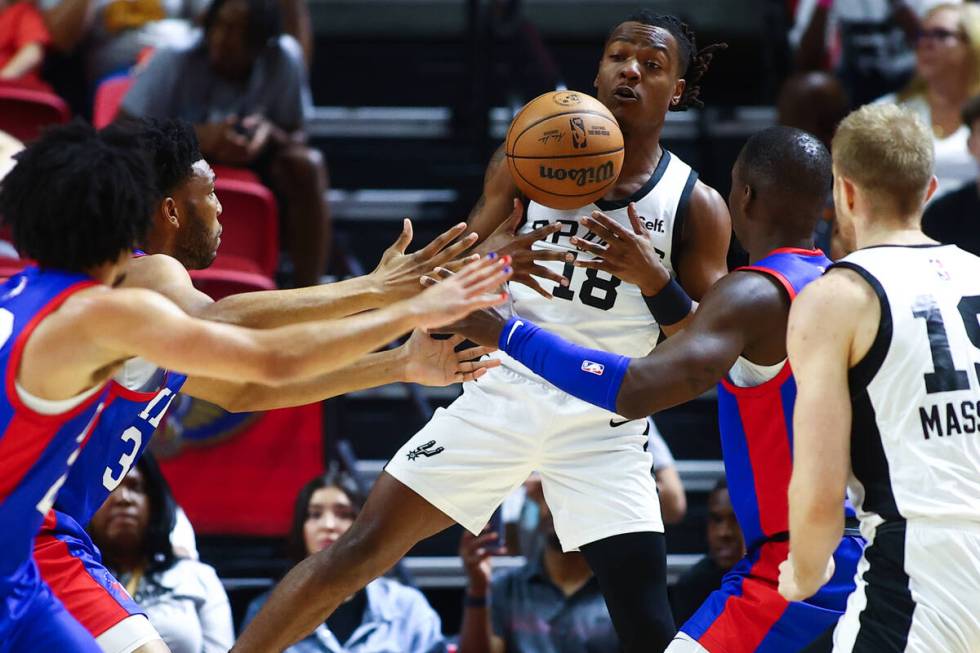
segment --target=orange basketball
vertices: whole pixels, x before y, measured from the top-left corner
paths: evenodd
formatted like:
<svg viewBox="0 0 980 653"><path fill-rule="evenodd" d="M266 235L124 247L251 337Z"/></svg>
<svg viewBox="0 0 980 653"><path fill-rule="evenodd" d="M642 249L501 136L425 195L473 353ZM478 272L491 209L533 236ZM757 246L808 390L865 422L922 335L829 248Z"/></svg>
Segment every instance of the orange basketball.
<svg viewBox="0 0 980 653"><path fill-rule="evenodd" d="M621 171L624 154L623 137L616 120L603 104L587 94L573 91L558 91L544 94L529 102L515 117L508 131L505 149L510 172L518 188L533 201L555 209L570 209L582 207L603 196L616 182Z"/></svg>

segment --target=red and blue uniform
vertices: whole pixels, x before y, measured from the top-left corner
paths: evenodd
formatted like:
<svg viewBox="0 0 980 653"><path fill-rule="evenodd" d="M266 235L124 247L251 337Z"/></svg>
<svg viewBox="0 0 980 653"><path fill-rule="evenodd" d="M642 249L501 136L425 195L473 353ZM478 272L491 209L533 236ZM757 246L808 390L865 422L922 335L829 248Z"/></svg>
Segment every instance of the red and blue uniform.
<svg viewBox="0 0 980 653"><path fill-rule="evenodd" d="M0 287L0 358L5 374L3 392L0 396L0 563L0 653L27 651L100 651L93 638L70 616L41 579L32 555L33 542L63 483L70 467L89 437L104 405L105 389L100 387L71 409L59 414L42 414L27 406L18 395L16 376L27 341L39 323L74 294L97 283L86 275L30 267L12 277Z"/></svg>
<svg viewBox="0 0 980 653"><path fill-rule="evenodd" d="M759 386L741 387L724 378L718 387L719 420L724 461L730 498L746 543L747 554L724 578L720 589L712 593L697 612L680 629L710 652L739 653L790 653L801 650L836 623L846 607L846 599L854 588L854 576L864 543L860 537L845 536L835 553L836 571L833 579L817 594L804 602L789 603L778 594L778 566L789 555L788 490L792 471L793 419L796 385L788 360L776 376ZM753 265L739 269L761 273L780 283L792 301L803 287L823 274L831 262L819 251L788 248L776 250Z"/></svg>
<svg viewBox="0 0 980 653"><path fill-rule="evenodd" d="M43 579L72 615L96 638L130 615L143 613L122 586L103 565L100 552L84 529L112 491L119 485L142 454L160 422L186 380L186 375L158 369L155 375L145 383L153 389L144 391L127 388L116 380L110 381L105 397L105 406L87 445L75 463L35 542L34 555ZM134 258L144 255L137 249Z"/></svg>
<svg viewBox="0 0 980 653"><path fill-rule="evenodd" d="M35 543L34 555L44 580L69 611L95 638L130 615L144 613L103 565L100 553L84 528L143 453L157 427L185 381L186 375L161 370L162 379L153 390L144 392L128 389L115 380L110 382L102 414L87 445L72 469L62 490Z"/></svg>

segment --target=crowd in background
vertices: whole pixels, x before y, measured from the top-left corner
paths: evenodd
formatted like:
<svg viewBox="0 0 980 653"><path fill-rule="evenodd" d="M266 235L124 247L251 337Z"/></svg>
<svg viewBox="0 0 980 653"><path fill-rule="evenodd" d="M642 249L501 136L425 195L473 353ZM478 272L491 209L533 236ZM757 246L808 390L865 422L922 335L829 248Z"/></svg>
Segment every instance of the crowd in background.
<svg viewBox="0 0 980 653"><path fill-rule="evenodd" d="M121 115L182 118L195 125L203 153L210 162L249 169L273 190L280 207L283 250L294 285L315 284L327 272L332 245L327 170L322 153L308 144L303 130L312 105L307 70L315 54L309 10L301 0L0 0L0 86L62 92L89 103L103 79L123 73L134 79L121 104ZM794 73L783 83L777 102L779 122L810 131L829 146L836 125L853 107L870 102L895 102L913 109L933 129L939 191L925 213L924 228L928 235L980 255L980 4L930 0L788 0L785 7L792 26L786 37L794 54ZM390 579L377 579L348 601L290 653L374 650L435 651L457 646L459 651L615 651L617 645L599 589L580 553L561 552L539 484L532 477L510 510L508 550L526 555L526 566L494 577L490 562L502 530L463 536L459 550L467 576L463 624L457 645L444 639L440 618L420 592ZM152 458L144 457L94 518L90 530L108 565L141 605L174 653L226 651L235 637L228 599L214 570L196 559L193 538ZM296 499L288 555L293 564L330 545L348 529L364 499L346 473L333 469L308 483ZM671 594L676 620L682 622L744 552L724 482L708 496L707 556L681 577ZM654 436L651 445L666 523L676 522L685 514L684 491L668 448ZM532 26L515 14L519 3L500 3L501 30L524 43L541 44ZM830 195L825 218L814 237L832 257L841 256ZM558 64L535 44L544 79L559 80ZM0 176L18 145L0 132ZM262 595L250 606L246 622L266 600ZM80 65L81 76L67 73Z"/></svg>

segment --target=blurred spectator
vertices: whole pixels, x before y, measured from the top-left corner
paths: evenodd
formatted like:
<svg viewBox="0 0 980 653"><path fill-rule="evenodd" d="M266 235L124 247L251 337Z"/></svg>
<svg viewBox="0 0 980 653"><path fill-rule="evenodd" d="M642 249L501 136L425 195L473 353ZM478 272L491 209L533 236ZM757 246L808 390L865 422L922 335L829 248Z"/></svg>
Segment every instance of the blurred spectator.
<svg viewBox="0 0 980 653"><path fill-rule="evenodd" d="M70 52L81 44L89 82L94 83L107 76L128 71L136 62L144 49L177 45L192 38L194 28L209 7L210 0L37 0L42 8L56 47L63 52ZM302 46L307 64L312 56L312 31L308 9L304 0L279 0L282 8L285 31L298 39Z"/></svg>
<svg viewBox="0 0 980 653"><path fill-rule="evenodd" d="M649 432L648 449L653 459L653 471L657 485L661 508L662 518L665 524L677 524L684 518L687 506L685 490L676 466L676 462L667 444L651 416L648 421Z"/></svg>
<svg viewBox="0 0 980 653"><path fill-rule="evenodd" d="M935 173L940 183L937 197L976 177L976 166L967 149L969 130L961 121L962 106L970 97L980 92L980 7L973 4L943 4L931 10L924 19L917 39L916 56L916 75L906 88L899 93L880 98L878 102L896 102L913 110L928 125L933 128L935 149Z"/></svg>
<svg viewBox="0 0 980 653"><path fill-rule="evenodd" d="M50 91L50 87L41 80L39 72L50 37L42 16L31 0L0 0L0 84L13 84L19 87Z"/></svg>
<svg viewBox="0 0 980 653"><path fill-rule="evenodd" d="M884 94L897 90L907 82L914 69L914 55L910 44L918 29L918 18L943 0L800 0L796 9L794 25L790 33L790 42L796 51L796 65L799 70L832 70L840 77L849 96L855 105L865 104Z"/></svg>
<svg viewBox="0 0 980 653"><path fill-rule="evenodd" d="M145 453L92 519L88 530L102 553L104 563L145 612L150 622L160 634L172 653L225 653L234 642L231 610L228 598L214 568L196 561L177 557L169 537L176 520L176 506L166 482L153 457Z"/></svg>
<svg viewBox="0 0 980 653"><path fill-rule="evenodd" d="M206 16L204 35L185 47L160 49L140 73L122 103L122 114L163 118L181 118L195 125L203 155L213 163L248 167L256 171L272 189L280 203L284 241L294 267L295 285L316 285L325 269L330 243L329 209L326 202L327 170L321 153L305 144L304 117L310 102L305 69L297 40L280 32L281 14L277 0L214 0Z"/></svg>
<svg viewBox="0 0 980 653"><path fill-rule="evenodd" d="M670 596L675 622L679 625L687 621L713 591L717 590L721 585L723 576L741 559L745 552L743 537L728 492L727 481L722 477L708 497L708 514L707 529L708 555L701 560L682 575L671 589Z"/></svg>
<svg viewBox="0 0 980 653"><path fill-rule="evenodd" d="M616 653L620 649L605 603L596 580L581 552L563 553L554 528L552 516L544 498L539 478L527 482L527 497L538 506L541 516L539 527L545 541L543 553L520 568L504 574L491 582L491 555L504 553L496 544L497 532L488 532L476 537L465 531L459 548L468 579L463 623L458 653Z"/></svg>
<svg viewBox="0 0 980 653"><path fill-rule="evenodd" d="M308 637L286 649L285 653L371 653L379 651L396 651L410 653L425 653L445 650L440 618L419 591L386 578L378 578L338 607L336 611ZM363 502L363 498L351 476L333 466L327 473L312 480L304 486L297 497L288 543L288 555L297 564L307 557L330 546L350 528ZM269 597L267 592L255 599L248 607L245 624L252 620Z"/></svg>
<svg viewBox="0 0 980 653"><path fill-rule="evenodd" d="M781 88L777 102L779 124L804 130L818 137L829 150L833 136L839 123L849 112L849 101L843 86L838 79L826 72L811 71L794 74L786 80ZM841 240L835 216L832 189L828 189L827 202L822 220L817 225L814 236L815 246L821 249L832 259L836 260L848 253Z"/></svg>
<svg viewBox="0 0 980 653"><path fill-rule="evenodd" d="M496 79L507 85L507 102L515 111L520 109L528 100L561 85L561 75L557 64L535 24L526 18L522 10L523 0L492 0L490 8L490 26L495 60L501 68Z"/></svg>
<svg viewBox="0 0 980 653"><path fill-rule="evenodd" d="M977 166L975 170L976 178L965 184L959 189L945 195L928 206L923 217L923 231L932 238L944 243L954 244L980 257L980 94L967 101L962 113L963 124L969 129L968 148Z"/></svg>

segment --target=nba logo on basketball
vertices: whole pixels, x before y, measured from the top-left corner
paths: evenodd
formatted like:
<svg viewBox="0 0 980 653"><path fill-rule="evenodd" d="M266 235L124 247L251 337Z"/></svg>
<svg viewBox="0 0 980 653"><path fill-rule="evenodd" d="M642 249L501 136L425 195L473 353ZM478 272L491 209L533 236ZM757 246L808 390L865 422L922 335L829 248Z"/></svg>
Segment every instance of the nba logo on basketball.
<svg viewBox="0 0 980 653"><path fill-rule="evenodd" d="M581 370L589 373L599 376L603 375L604 371L604 365L596 362L586 360L582 362Z"/></svg>
<svg viewBox="0 0 980 653"><path fill-rule="evenodd" d="M569 120L571 129L572 142L573 148L583 148L587 147L587 138L584 120L580 117L574 117Z"/></svg>

